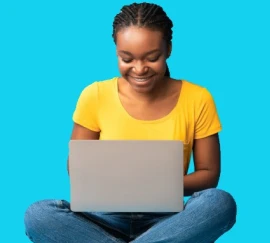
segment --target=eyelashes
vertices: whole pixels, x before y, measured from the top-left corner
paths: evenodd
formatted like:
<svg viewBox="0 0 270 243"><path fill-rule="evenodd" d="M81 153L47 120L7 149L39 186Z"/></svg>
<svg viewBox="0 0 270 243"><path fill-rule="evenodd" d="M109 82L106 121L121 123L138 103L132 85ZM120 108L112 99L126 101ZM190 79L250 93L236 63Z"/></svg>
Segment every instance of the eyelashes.
<svg viewBox="0 0 270 243"><path fill-rule="evenodd" d="M123 59L121 60L125 63L131 63L132 62L132 58L131 60Z"/></svg>
<svg viewBox="0 0 270 243"><path fill-rule="evenodd" d="M150 58L145 61L151 62L155 62L159 60L160 56L154 58ZM132 59L126 59L122 58L121 60L125 63L130 63L134 60Z"/></svg>
<svg viewBox="0 0 270 243"><path fill-rule="evenodd" d="M148 59L149 62L154 62L158 61L158 60L160 56L159 56L155 58Z"/></svg>

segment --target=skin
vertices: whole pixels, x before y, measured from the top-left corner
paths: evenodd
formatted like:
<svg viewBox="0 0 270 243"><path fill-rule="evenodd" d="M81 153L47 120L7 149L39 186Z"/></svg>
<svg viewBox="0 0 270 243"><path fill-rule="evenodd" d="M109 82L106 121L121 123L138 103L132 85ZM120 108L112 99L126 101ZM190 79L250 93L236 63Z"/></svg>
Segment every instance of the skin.
<svg viewBox="0 0 270 243"><path fill-rule="evenodd" d="M153 120L161 118L170 113L178 101L181 89L181 82L164 76L166 68L166 60L170 55L172 47L164 40L161 32L133 26L120 30L117 34L117 39L116 43L119 69L122 76L118 81L119 97L124 107L128 113L136 119L145 120ZM220 147L218 133L204 138L194 140L193 152L195 168L195 172L184 176L184 195L188 196L196 192L204 189L216 187L218 183L220 174ZM91 131L77 124L74 124L71 139L99 139L99 133ZM133 78L150 77L145 83L139 83Z"/></svg>

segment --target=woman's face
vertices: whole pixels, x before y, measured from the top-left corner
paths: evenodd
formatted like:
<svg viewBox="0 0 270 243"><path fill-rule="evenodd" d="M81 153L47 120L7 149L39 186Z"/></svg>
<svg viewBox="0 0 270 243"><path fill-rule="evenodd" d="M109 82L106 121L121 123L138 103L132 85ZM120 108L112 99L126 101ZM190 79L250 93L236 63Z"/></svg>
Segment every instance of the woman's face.
<svg viewBox="0 0 270 243"><path fill-rule="evenodd" d="M131 27L125 28L119 31L116 36L117 41L116 41L118 61L119 69L122 76L131 86L136 91L142 93L147 93L151 91L164 80L164 76L166 69L166 60L170 53L170 48L163 38L163 34L159 31L155 31L145 28L140 28L132 25Z"/></svg>

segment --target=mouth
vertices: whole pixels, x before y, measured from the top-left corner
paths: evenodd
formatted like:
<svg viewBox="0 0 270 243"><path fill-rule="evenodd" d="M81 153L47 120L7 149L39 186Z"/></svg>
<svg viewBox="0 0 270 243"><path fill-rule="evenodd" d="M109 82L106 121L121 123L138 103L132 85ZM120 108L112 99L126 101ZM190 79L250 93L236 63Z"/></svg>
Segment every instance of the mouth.
<svg viewBox="0 0 270 243"><path fill-rule="evenodd" d="M129 76L137 83L145 83L149 81L154 75L146 77L137 77Z"/></svg>

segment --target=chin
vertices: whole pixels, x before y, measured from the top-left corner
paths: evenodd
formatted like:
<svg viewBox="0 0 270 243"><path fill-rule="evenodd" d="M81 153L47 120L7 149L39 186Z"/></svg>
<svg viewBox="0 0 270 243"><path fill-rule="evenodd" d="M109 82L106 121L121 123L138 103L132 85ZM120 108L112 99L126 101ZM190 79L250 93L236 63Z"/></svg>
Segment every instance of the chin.
<svg viewBox="0 0 270 243"><path fill-rule="evenodd" d="M133 90L137 92L138 93L143 94L147 94L151 93L154 89L154 87L143 87L145 88L140 87L136 87L132 86Z"/></svg>

